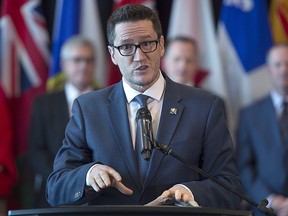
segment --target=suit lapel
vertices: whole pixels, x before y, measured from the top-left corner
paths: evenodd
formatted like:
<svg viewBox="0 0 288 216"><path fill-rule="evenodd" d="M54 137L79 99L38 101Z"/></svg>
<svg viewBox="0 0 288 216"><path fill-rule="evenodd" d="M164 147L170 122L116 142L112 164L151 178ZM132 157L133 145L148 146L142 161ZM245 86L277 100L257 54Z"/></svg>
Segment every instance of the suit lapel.
<svg viewBox="0 0 288 216"><path fill-rule="evenodd" d="M154 136L156 140L161 143L169 146L178 124L182 114L184 106L178 102L182 100L181 95L177 87L169 78L165 77L166 79L166 86L161 115L157 136ZM157 149L153 149L153 152L150 160L150 165L144 185L148 185L149 183L157 172L159 166L165 155Z"/></svg>
<svg viewBox="0 0 288 216"><path fill-rule="evenodd" d="M113 130L124 160L132 178L140 191L141 186L141 182L140 182L138 170L133 147L131 138L130 127L128 119L126 100L125 94L122 85L122 81L116 85L109 98L110 102L107 106L108 111Z"/></svg>
<svg viewBox="0 0 288 216"><path fill-rule="evenodd" d="M262 116L267 116L267 118L264 118L260 119L264 122L260 125L264 125L263 131L261 133L267 138L264 140L270 140L269 144L270 143L274 143L274 145L277 145L282 146L282 140L279 125L278 120L275 114L275 110L271 97L268 97L264 102L263 109L261 112ZM269 135L269 133L266 133L267 130L272 132L272 136ZM264 128L267 127L269 128Z"/></svg>

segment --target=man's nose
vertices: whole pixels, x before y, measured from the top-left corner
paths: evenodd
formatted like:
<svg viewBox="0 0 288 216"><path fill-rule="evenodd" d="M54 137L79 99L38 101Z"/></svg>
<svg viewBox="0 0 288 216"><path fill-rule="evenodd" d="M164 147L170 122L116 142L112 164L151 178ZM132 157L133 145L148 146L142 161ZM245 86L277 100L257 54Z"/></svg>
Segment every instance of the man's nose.
<svg viewBox="0 0 288 216"><path fill-rule="evenodd" d="M146 59L146 54L139 48L141 47L137 47L135 52L134 55L134 59L133 57L134 61L140 61L144 59L145 57Z"/></svg>

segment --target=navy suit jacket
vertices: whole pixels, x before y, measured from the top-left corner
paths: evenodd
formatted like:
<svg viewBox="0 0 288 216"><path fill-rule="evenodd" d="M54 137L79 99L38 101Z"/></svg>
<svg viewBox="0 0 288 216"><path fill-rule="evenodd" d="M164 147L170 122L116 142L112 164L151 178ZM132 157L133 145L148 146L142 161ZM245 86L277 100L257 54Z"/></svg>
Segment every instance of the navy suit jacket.
<svg viewBox="0 0 288 216"><path fill-rule="evenodd" d="M44 207L48 206L45 195L46 182L49 175L53 169L53 161L62 143L65 136L65 129L69 120L69 114L67 100L64 91L54 93L41 95L37 97L33 103L32 116L29 134L29 145L28 158L33 171L35 175L34 193L37 194L37 199L35 199L36 207Z"/></svg>
<svg viewBox="0 0 288 216"><path fill-rule="evenodd" d="M288 197L288 190L287 186L288 177L287 148L282 142L278 121L271 97L267 96L256 103L241 111L239 121L239 125L237 137L238 143L238 156L237 158L241 175L243 186L251 198L258 202L273 193L280 194Z"/></svg>
<svg viewBox="0 0 288 216"><path fill-rule="evenodd" d="M37 173L42 175L46 180L53 169L53 162L56 155L58 151L62 144L63 140L65 136L65 129L69 120L69 114L67 101L64 90L59 92L50 94L45 94L37 97L33 104L31 125L29 135L29 158L34 171Z"/></svg>
<svg viewBox="0 0 288 216"><path fill-rule="evenodd" d="M66 130L66 138L54 161L54 171L49 177L47 187L48 200L52 206L71 204L81 204L85 203L98 205L115 204L144 204L149 202L161 195L163 191L179 183L186 185L193 193L197 202L202 206L233 208L239 205L240 199L217 184L193 171L169 155L164 155L154 148L150 161L150 165L143 188L139 177L131 137L127 111L127 102L123 88L122 82L115 85L89 93L76 99L73 106L73 114ZM236 167L236 163L233 157L233 147L224 115L223 103L219 98L199 89L178 84L165 77L166 85L160 122L156 139L160 142L168 145L178 154L194 165L203 169L235 189L242 193L242 188ZM94 163L100 163L110 166L120 173L123 183L134 191L132 196L124 195L114 188L105 189L98 193L86 190L85 184L87 171ZM177 108L177 115L170 114L171 108Z"/></svg>

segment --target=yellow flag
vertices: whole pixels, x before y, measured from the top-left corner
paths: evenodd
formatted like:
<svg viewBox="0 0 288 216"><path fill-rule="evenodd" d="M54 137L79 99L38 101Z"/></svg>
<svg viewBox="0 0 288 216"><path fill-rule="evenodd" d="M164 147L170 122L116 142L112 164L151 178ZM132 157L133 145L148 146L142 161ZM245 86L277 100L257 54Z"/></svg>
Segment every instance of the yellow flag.
<svg viewBox="0 0 288 216"><path fill-rule="evenodd" d="M288 1L286 0L272 0L270 10L270 18L273 38L275 43L279 43L288 42Z"/></svg>

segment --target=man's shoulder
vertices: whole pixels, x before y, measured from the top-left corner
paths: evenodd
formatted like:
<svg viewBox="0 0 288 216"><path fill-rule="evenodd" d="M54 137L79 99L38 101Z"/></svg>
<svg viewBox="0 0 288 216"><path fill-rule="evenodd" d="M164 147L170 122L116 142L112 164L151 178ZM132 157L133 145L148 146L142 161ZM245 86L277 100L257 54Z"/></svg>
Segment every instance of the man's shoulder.
<svg viewBox="0 0 288 216"><path fill-rule="evenodd" d="M249 105L243 108L243 110L250 110L257 109L261 107L267 106L267 104L272 103L272 101L270 95L267 95L263 97L259 99L258 99Z"/></svg>
<svg viewBox="0 0 288 216"><path fill-rule="evenodd" d="M215 93L202 88L195 87L178 84L180 85L179 87L182 93L182 95L188 98L190 98L194 100L196 99L202 101L209 101L220 100L222 103L223 101L220 96L216 95Z"/></svg>
<svg viewBox="0 0 288 216"><path fill-rule="evenodd" d="M253 115L258 113L261 112L262 109L266 109L267 107L272 105L272 101L270 95L267 95L259 99L247 106L242 108L240 111L240 114L241 116L246 115Z"/></svg>
<svg viewBox="0 0 288 216"><path fill-rule="evenodd" d="M182 93L183 94L192 95L190 94L200 95L204 96L205 95L209 97L209 96L213 96L215 95L211 92L202 88L186 85L175 82L169 79L167 81L167 85L169 85L172 87L170 88L176 89L176 88L180 90Z"/></svg>
<svg viewBox="0 0 288 216"><path fill-rule="evenodd" d="M120 83L116 84L102 88L94 90L90 92L83 94L76 99L82 102L88 101L88 102L92 100L97 100L95 101L103 100L107 100L111 94L115 91L115 88L119 88L119 84Z"/></svg>
<svg viewBox="0 0 288 216"><path fill-rule="evenodd" d="M201 109L209 109L213 106L221 107L225 107L224 102L222 99L215 94L206 90L195 87L184 85L183 85L172 81L167 83L167 90L165 93L165 99L173 101L177 101L186 107L186 109L196 109L194 108Z"/></svg>
<svg viewBox="0 0 288 216"><path fill-rule="evenodd" d="M52 92L46 92L39 95L35 98L35 103L40 103L51 102L57 99L61 98L65 98L65 93L63 89L62 91Z"/></svg>

